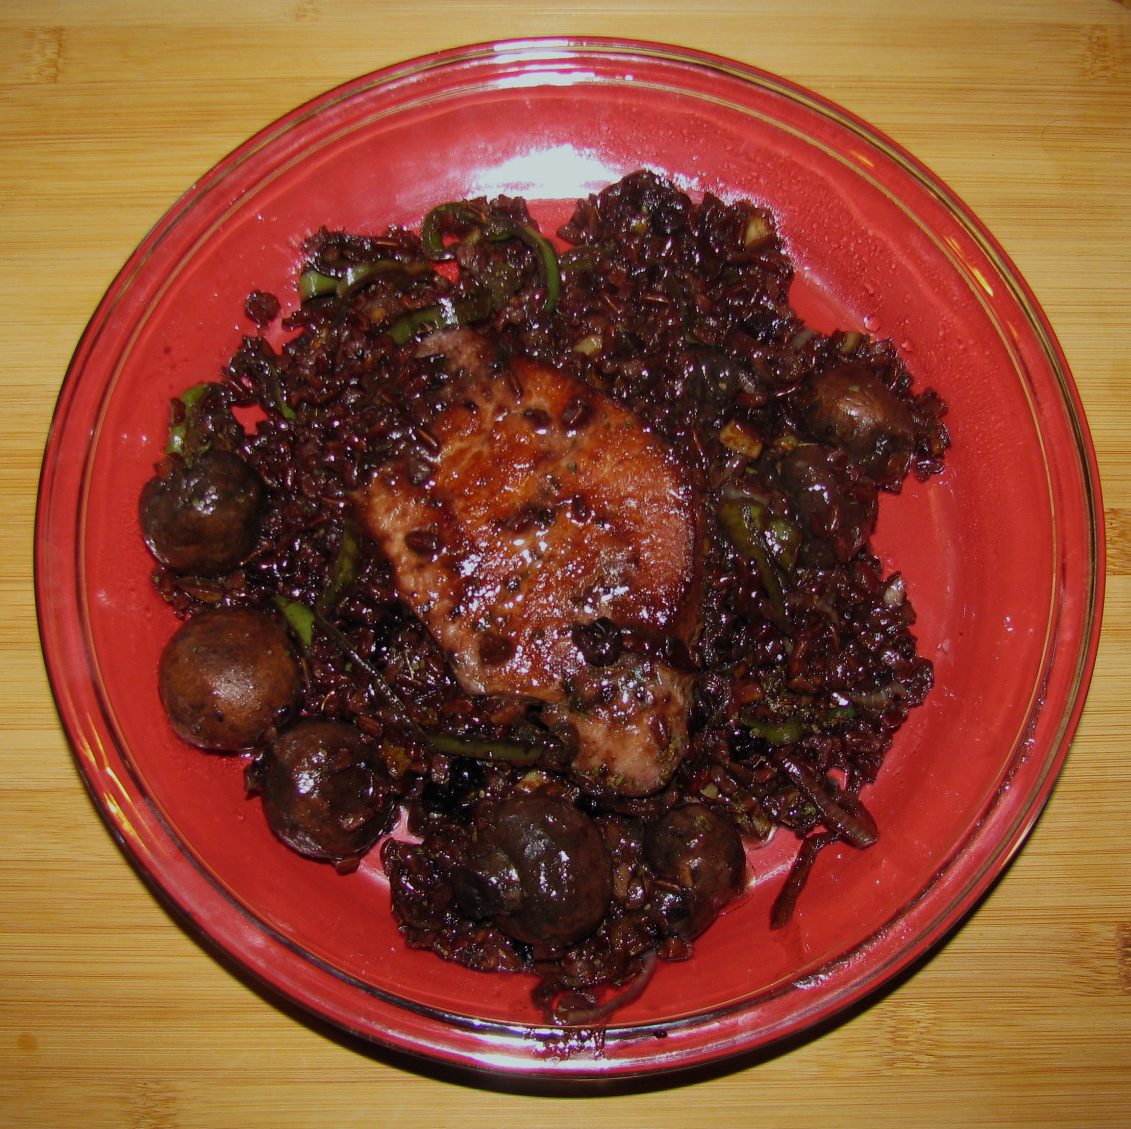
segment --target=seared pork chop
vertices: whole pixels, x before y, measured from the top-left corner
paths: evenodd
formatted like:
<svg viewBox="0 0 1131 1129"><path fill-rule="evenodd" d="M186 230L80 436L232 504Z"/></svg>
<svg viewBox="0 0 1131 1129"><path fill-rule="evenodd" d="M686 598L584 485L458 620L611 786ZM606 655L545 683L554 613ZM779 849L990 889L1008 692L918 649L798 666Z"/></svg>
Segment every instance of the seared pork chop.
<svg viewBox="0 0 1131 1129"><path fill-rule="evenodd" d="M492 348L470 329L435 333L422 344L422 352L443 353L451 373L445 408L428 428L436 441L431 476L421 484L419 471L395 461L382 468L358 497L362 523L392 561L400 594L442 645L463 688L471 693L538 699L549 705L544 718L577 741L574 771L625 794L645 795L663 787L686 748L691 679L658 661L626 653L601 668L590 665L576 640L577 627L599 620L691 642L696 616L699 525L691 484L670 450L631 411L574 377L525 359L495 364Z"/></svg>

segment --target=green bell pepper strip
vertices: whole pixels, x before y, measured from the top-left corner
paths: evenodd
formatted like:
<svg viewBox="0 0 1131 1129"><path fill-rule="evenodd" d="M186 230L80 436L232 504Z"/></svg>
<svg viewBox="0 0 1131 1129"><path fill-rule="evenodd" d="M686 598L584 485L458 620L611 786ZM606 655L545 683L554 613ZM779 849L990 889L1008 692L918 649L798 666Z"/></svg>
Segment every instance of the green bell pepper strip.
<svg viewBox="0 0 1131 1129"><path fill-rule="evenodd" d="M568 248L558 258L559 269L562 275L570 275L594 269L609 253L610 247L586 245Z"/></svg>
<svg viewBox="0 0 1131 1129"><path fill-rule="evenodd" d="M304 650L309 651L313 638L313 628L315 620L315 612L300 601L279 595L275 595L273 601L303 646Z"/></svg>
<svg viewBox="0 0 1131 1129"><path fill-rule="evenodd" d="M561 274L556 253L550 241L528 225L515 224L513 233L535 251L538 256L538 266L540 277L546 290L546 296L542 310L547 314L553 312L559 301L561 289Z"/></svg>
<svg viewBox="0 0 1131 1129"><path fill-rule="evenodd" d="M299 299L304 302L317 297L335 295L340 300L344 300L357 290L379 277L396 274L404 275L410 283L415 276L435 273L429 265L417 262L405 262L395 259L381 259L368 262L350 264L340 277L331 276L311 267L303 271L299 278Z"/></svg>
<svg viewBox="0 0 1131 1129"><path fill-rule="evenodd" d="M744 722L745 726L753 735L761 738L771 745L787 745L799 741L804 734L804 727L800 721L793 719L775 722L758 719Z"/></svg>
<svg viewBox="0 0 1131 1129"><path fill-rule="evenodd" d="M169 424L165 454L179 456L188 466L211 450L237 451L244 438L244 429L231 413L231 397L228 389L220 382L202 382L185 390L178 399L182 407L179 420Z"/></svg>
<svg viewBox="0 0 1131 1129"><path fill-rule="evenodd" d="M185 410L183 419L176 424L170 426L165 450L165 454L175 454L188 455L189 440L196 422L195 417L199 406L209 392L211 385L205 381L192 386L184 391L179 398Z"/></svg>
<svg viewBox="0 0 1131 1129"><path fill-rule="evenodd" d="M314 298L336 293L338 288L338 279L311 268L300 273L298 288L300 300L304 303Z"/></svg>
<svg viewBox="0 0 1131 1129"><path fill-rule="evenodd" d="M277 368L273 362L268 361L268 367L272 393L276 406L280 413L285 419L292 420L296 418L296 414L284 398L280 376Z"/></svg>
<svg viewBox="0 0 1131 1129"><path fill-rule="evenodd" d="M485 211L467 202L460 201L442 204L432 209L426 216L421 227L421 245L426 258L434 262L451 260L455 257L457 245L467 240L477 242L481 240L490 222L490 218ZM461 226L473 229L468 235L452 244L444 244L444 221L450 217Z"/></svg>
<svg viewBox="0 0 1131 1129"><path fill-rule="evenodd" d="M539 744L504 740L477 738L462 735L425 732L425 738L431 747L441 753L508 763L520 767L532 766L540 763L547 749Z"/></svg>
<svg viewBox="0 0 1131 1129"><path fill-rule="evenodd" d="M388 331L397 345L404 345L421 329L433 329L456 328L488 317L491 312L491 300L488 292L482 289L463 299L443 298L437 303L403 315L394 322Z"/></svg>
<svg viewBox="0 0 1131 1129"><path fill-rule="evenodd" d="M454 258L459 243L481 241L484 237L494 242L510 238L518 238L536 252L539 275L546 292L543 310L548 314L555 309L561 293L561 272L556 252L550 242L531 226L506 217L496 216L468 202L455 202L440 205L427 214L421 228L421 241L425 256L432 261L445 261ZM444 242L444 221L450 217L459 225L472 229L469 233L450 245Z"/></svg>
<svg viewBox="0 0 1131 1129"><path fill-rule="evenodd" d="M766 510L760 503L725 500L718 506L718 516L721 524L735 546L743 556L754 562L770 606L771 621L783 631L788 631L789 625L783 588L765 542L762 526Z"/></svg>
<svg viewBox="0 0 1131 1129"><path fill-rule="evenodd" d="M357 562L360 550L358 540L350 524L345 524L337 551L331 564L328 587L319 595L316 604L316 611L323 612L332 607L352 583L356 575Z"/></svg>

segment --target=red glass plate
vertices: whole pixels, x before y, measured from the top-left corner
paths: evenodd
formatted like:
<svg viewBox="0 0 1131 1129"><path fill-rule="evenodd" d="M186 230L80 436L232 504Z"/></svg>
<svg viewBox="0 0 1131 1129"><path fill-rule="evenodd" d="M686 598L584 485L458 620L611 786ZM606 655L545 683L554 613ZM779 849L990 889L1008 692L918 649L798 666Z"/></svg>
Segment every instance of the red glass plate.
<svg viewBox="0 0 1131 1129"><path fill-rule="evenodd" d="M1081 710L1097 642L1103 575L1102 522L1094 455L1067 366L1044 315L1000 248L948 189L900 148L848 113L787 82L738 63L661 45L603 40L532 40L482 45L423 58L358 79L298 109L236 149L173 207L127 262L93 315L64 382L44 462L37 530L37 595L44 651L61 716L88 786L124 849L189 922L264 983L319 1016L376 1043L467 1067L548 1075L616 1076L665 1071L722 1058L801 1031L874 990L953 928L1018 847L1050 792ZM162 448L169 397L216 374L249 329L241 308L251 289L270 289L292 308L300 240L321 225L357 230L416 224L436 202L498 192L526 195L546 229L567 219L572 200L642 166L669 176L691 193L750 198L773 209L798 269L794 302L819 330L861 329L895 341L920 387L935 386L949 403L954 444L943 476L883 500L876 546L887 564L905 574L922 650L936 663L936 688L902 731L867 802L882 831L875 848L823 853L789 927L771 933L767 915L797 845L786 833L750 855L755 880L748 895L697 942L694 960L662 966L643 997L616 1015L602 1038L569 1040L542 1023L523 977L474 973L402 944L375 851L350 877L292 854L274 840L241 786L242 760L205 755L179 743L167 728L156 693L157 658L176 622L149 585L150 562L136 527L136 499Z"/></svg>

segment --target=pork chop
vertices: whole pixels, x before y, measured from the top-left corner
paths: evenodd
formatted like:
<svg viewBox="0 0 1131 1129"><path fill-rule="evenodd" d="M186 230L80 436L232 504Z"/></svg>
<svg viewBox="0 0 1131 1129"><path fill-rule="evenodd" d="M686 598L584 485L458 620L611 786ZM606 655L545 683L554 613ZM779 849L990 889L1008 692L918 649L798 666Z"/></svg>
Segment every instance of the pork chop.
<svg viewBox="0 0 1131 1129"><path fill-rule="evenodd" d="M428 428L435 442L429 479L403 461L382 467L358 497L361 520L393 565L400 594L438 640L466 692L536 699L548 704L545 718L576 741L575 772L624 794L643 795L663 787L686 748L691 679L661 662L626 653L605 667L591 667L575 639L577 627L598 620L691 642L698 616L699 511L688 476L672 452L633 412L579 379L527 359L498 362L486 340L468 329L438 332L422 343L422 351L445 355L450 376L444 408Z"/></svg>

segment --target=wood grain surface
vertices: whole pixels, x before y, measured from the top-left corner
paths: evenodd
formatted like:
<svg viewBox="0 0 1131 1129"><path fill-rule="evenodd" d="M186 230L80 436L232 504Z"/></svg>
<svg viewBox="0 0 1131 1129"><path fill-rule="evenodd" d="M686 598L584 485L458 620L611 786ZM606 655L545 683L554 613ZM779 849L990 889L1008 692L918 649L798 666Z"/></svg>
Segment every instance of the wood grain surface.
<svg viewBox="0 0 1131 1129"><path fill-rule="evenodd" d="M1131 1126L1131 760L1128 754L1131 616L1131 9L1116 0L597 0L513 5L496 0L57 0L0 4L0 491L5 510L0 549L0 727L0 1126L177 1129L242 1126L690 1126ZM966 924L941 950L881 997L821 1032L728 1072L580 1100L464 1084L363 1049L264 1000L183 933L137 879L88 802L57 719L40 657L31 584L34 506L40 459L60 381L86 320L129 252L186 187L240 141L301 101L353 76L424 52L485 39L549 34L641 36L726 54L781 74L843 104L904 144L956 190L1001 241L1037 294L1061 340L1085 403L1102 472L1110 553L1105 626L1090 699L1058 788L1024 851Z"/></svg>

